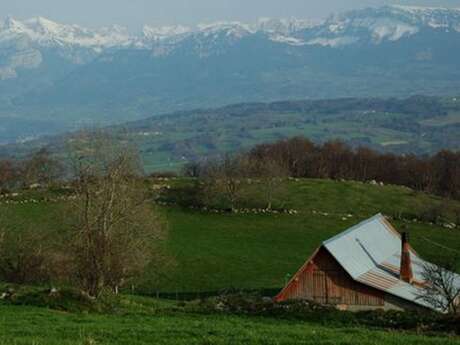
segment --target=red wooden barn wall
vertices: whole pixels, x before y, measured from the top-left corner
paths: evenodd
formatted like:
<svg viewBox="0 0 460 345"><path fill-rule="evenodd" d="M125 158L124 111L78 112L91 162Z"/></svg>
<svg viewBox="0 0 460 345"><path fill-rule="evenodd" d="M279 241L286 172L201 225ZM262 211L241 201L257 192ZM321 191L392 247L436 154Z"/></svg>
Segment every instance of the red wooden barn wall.
<svg viewBox="0 0 460 345"><path fill-rule="evenodd" d="M297 299L306 299L315 301L322 304L341 305L374 306L376 307L384 305L384 293L380 291L355 282L327 250L321 247L314 256L301 270L281 293L276 298L277 301Z"/></svg>

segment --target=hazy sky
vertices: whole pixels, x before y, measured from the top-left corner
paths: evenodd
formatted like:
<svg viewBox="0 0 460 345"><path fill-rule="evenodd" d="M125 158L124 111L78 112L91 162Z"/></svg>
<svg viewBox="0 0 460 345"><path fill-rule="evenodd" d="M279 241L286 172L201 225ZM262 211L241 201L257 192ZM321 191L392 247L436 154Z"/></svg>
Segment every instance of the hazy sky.
<svg viewBox="0 0 460 345"><path fill-rule="evenodd" d="M191 25L201 22L209 22L221 20L237 20L251 22L260 17L290 17L320 19L325 17L332 13L339 12L347 9L395 3L410 5L460 7L460 0L409 0L405 1L377 0L0 0L0 19L9 15L19 18L25 18L35 16L43 16L56 21L78 24L92 27L113 24L119 24L127 26L133 29L138 29L143 24L163 25L174 24L182 24Z"/></svg>

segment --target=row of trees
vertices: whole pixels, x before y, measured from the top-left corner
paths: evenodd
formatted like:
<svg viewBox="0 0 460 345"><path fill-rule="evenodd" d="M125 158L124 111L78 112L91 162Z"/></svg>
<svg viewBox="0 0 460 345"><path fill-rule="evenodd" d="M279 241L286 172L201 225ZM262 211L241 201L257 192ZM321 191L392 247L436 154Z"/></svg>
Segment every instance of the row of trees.
<svg viewBox="0 0 460 345"><path fill-rule="evenodd" d="M0 208L0 257L0 280L17 283L37 283L68 284L78 287L92 297L98 297L105 289L116 292L132 278L143 272L148 265L160 265L160 261L166 259L159 249L159 244L166 234L166 229L155 211L141 182L142 170L138 154L129 147L124 147L104 136L90 136L80 138L78 147L74 147L71 154L71 165L73 169L72 185L74 193L73 197L58 207L59 229L38 229L30 227L30 221L21 220L9 213L7 208Z"/></svg>
<svg viewBox="0 0 460 345"><path fill-rule="evenodd" d="M190 201L205 206L223 207L235 210L242 207L263 207L270 210L274 202L278 201L277 206L282 208L287 186L283 182L287 177L302 178L318 178L339 180L376 181L388 184L404 185L414 189L451 198L460 199L460 152L442 151L433 156L398 155L382 153L363 147L354 149L340 141L332 141L321 144L315 144L304 138L297 137L272 143L259 145L247 152L236 155L227 155L222 158L190 163L182 170L185 176L198 178L199 188L192 193L197 197ZM435 213L431 221L435 221L440 216ZM428 216L436 210L427 210Z"/></svg>
<svg viewBox="0 0 460 345"><path fill-rule="evenodd" d="M8 159L0 160L0 192L11 189L27 187L37 184L42 185L47 185L63 177L65 172L63 165L51 155L49 151L45 149L41 149L22 160L10 160Z"/></svg>
<svg viewBox="0 0 460 345"><path fill-rule="evenodd" d="M286 185L284 181L288 176L288 170L274 160L254 160L245 155L228 155L220 159L214 160L203 163L192 163L187 165L184 169L184 175L191 177L199 177L195 186L194 197L191 203L200 203L204 206L208 206L222 208L227 208L234 212L241 207L259 207L271 210L275 201L281 201L286 193Z"/></svg>
<svg viewBox="0 0 460 345"><path fill-rule="evenodd" d="M339 179L363 181L369 181L373 180L389 184L403 185L418 190L456 199L460 199L460 152L455 152L444 150L432 156L398 155L378 152L368 148L362 147L354 149L340 141L330 141L323 144L315 144L307 139L300 137L296 137L291 139L283 140L270 144L261 144L244 154L244 159L266 170L270 170L268 174L283 176L286 174L292 177ZM185 171L186 175L203 176L208 175L209 167L213 163L190 164Z"/></svg>

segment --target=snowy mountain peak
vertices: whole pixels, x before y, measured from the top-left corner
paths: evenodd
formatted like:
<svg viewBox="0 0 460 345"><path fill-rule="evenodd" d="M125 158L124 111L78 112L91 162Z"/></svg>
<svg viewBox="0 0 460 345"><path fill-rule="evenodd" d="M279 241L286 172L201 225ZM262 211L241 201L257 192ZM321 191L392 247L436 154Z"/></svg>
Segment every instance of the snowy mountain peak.
<svg viewBox="0 0 460 345"><path fill-rule="evenodd" d="M12 17L11 16L7 16L3 23L2 27L1 25L2 30L6 30L20 32L24 30L26 28L25 27L20 21L16 20Z"/></svg>
<svg viewBox="0 0 460 345"><path fill-rule="evenodd" d="M11 17L7 17L0 29L0 39L5 40L13 40L19 37L27 37L32 42L41 46L78 46L86 48L101 48L122 45L126 45L132 39L125 29L119 26L115 26L108 28L102 28L98 30L91 30L75 25L61 24L42 17L37 17L21 21L15 19Z"/></svg>
<svg viewBox="0 0 460 345"><path fill-rule="evenodd" d="M253 30L251 25L246 24L236 21L230 21L228 22L216 22L207 24L200 24L196 27L198 28L197 34L201 34L205 36L215 35L221 33L225 33L226 36L231 36L237 38L241 38L255 32Z"/></svg>
<svg viewBox="0 0 460 345"><path fill-rule="evenodd" d="M270 34L286 35L303 30L312 28L320 23L308 20L292 19L283 19L261 18L254 24L248 24L236 21L225 21L199 24L194 27L189 27L177 25L177 26L154 27L149 25L144 26L142 32L145 39L149 39L153 41L160 41L172 38L183 37L190 35L201 36L209 36L213 34L225 33L228 36L232 36L241 38L247 35L258 32L262 32Z"/></svg>
<svg viewBox="0 0 460 345"><path fill-rule="evenodd" d="M417 6L399 5L395 4L388 7L390 7L415 14L425 13L425 14L429 13L438 12L443 12L447 13L455 11L460 11L460 8L456 8L436 7L429 7Z"/></svg>
<svg viewBox="0 0 460 345"><path fill-rule="evenodd" d="M160 41L171 37L183 35L190 33L192 29L188 27L179 25L174 26L170 26L156 27L145 25L143 28L142 32L145 38L156 41Z"/></svg>
<svg viewBox="0 0 460 345"><path fill-rule="evenodd" d="M55 35L59 33L62 29L62 25L59 24L43 17L35 17L37 18L32 18L25 21L24 22L25 26L32 30L33 30L38 33L43 34Z"/></svg>
<svg viewBox="0 0 460 345"><path fill-rule="evenodd" d="M261 31L269 33L287 34L307 29L310 29L321 24L322 22L315 21L309 20L302 20L294 18L288 19L261 18L260 17L255 27L257 31Z"/></svg>
<svg viewBox="0 0 460 345"><path fill-rule="evenodd" d="M309 44L335 47L348 45L358 43L366 43L378 44L384 41L397 41L401 39L413 36L423 30L434 30L453 31L460 32L460 10L457 9L392 5L376 8L368 8L350 11L345 13L330 17L323 25L314 29L307 42Z"/></svg>

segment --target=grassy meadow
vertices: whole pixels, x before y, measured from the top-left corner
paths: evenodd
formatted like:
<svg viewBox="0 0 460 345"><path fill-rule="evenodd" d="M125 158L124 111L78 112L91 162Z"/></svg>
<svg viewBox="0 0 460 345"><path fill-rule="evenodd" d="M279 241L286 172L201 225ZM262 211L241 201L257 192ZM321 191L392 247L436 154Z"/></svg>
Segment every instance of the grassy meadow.
<svg viewBox="0 0 460 345"><path fill-rule="evenodd" d="M352 327L334 326L311 322L260 317L250 317L231 315L188 313L174 306L173 302L151 301L141 304L134 299L129 299L130 307L122 312L113 314L93 313L70 313L42 308L23 306L5 306L0 304L0 345L81 345L114 344L214 345L225 344L241 345L245 344L264 345L314 344L349 345L360 344L403 345L460 344L460 338L446 335L433 335L429 336L419 335L413 332L400 332L372 329L356 326Z"/></svg>
<svg viewBox="0 0 460 345"><path fill-rule="evenodd" d="M15 303L0 301L0 345L14 345L31 344L37 345L158 344L234 344L344 344L460 344L460 337L444 333L420 334L414 330L400 331L354 323L344 324L311 319L296 319L271 316L245 315L202 311L186 307L196 302L181 302L174 299L192 299L227 290L257 290L267 295L275 294L321 242L360 221L380 212L395 218L392 222L397 229L410 231L412 245L425 257L434 258L460 248L460 229L447 229L443 225L413 220L427 208L443 205L443 222L457 222L458 201L447 203L440 198L416 192L404 187L371 185L362 183L319 180L288 180L284 194L275 201L274 206L296 211L296 214L230 213L188 208L173 203L181 192L188 191L195 181L184 179L145 180L145 187L154 190L153 185L162 185L167 192L161 197L172 202L155 207L168 223L169 236L163 244L166 252L174 259L173 265L158 275L157 267L151 267L125 292L137 295L123 295L114 310L94 311L83 308L37 303L32 295ZM18 231L25 228L53 232L60 231L65 224L65 190L48 190L44 191L26 191L0 200L0 209L6 216L2 220L11 230ZM151 298L159 293L165 299ZM260 187L256 185L255 198Z"/></svg>
<svg viewBox="0 0 460 345"><path fill-rule="evenodd" d="M274 294L323 241L357 223L380 212L395 218L392 222L397 229L410 232L411 243L420 254L428 259L451 254L460 248L460 229L446 229L442 225L412 220L429 207L443 206L445 222L455 222L460 203L452 201L447 205L443 199L396 186L379 186L355 182L346 182L323 180L300 180L286 181L286 189L280 198L274 202L274 206L297 211L297 214L244 214L218 213L182 207L178 205L158 206L155 211L162 214L168 225L168 237L164 244L165 252L173 258L173 265L158 273L158 267L152 267L132 286L139 292L146 294L212 292L228 289L269 289ZM14 204L4 202L0 206L8 215L4 222L14 229L28 228L38 231L59 231L66 223L63 207L66 201L56 200L62 195L62 191L46 191L46 197L51 200L34 203L22 203L26 199L40 200L44 192L28 191L17 196ZM177 191L187 190L194 180L171 179L152 182L146 180L146 188L152 188L152 183L169 187L167 199L175 201ZM261 186L255 185L256 195Z"/></svg>

